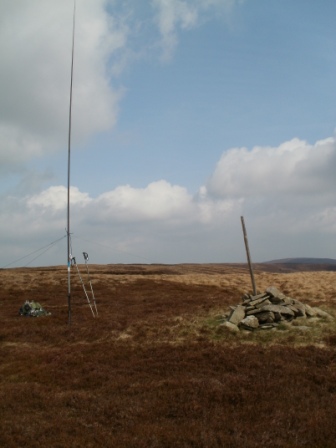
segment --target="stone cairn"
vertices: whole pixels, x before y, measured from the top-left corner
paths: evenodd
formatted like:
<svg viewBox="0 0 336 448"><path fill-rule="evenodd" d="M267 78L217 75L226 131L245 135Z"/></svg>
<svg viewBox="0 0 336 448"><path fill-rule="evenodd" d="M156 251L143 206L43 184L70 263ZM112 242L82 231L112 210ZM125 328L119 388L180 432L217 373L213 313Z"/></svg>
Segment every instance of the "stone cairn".
<svg viewBox="0 0 336 448"><path fill-rule="evenodd" d="M242 304L234 307L230 307L231 311L226 320L222 325L233 331L239 331L239 329L243 329L252 331L258 329L272 329L277 327L280 323L289 322L299 317L304 317L308 318L317 317L332 318L328 313L318 308L310 306L288 296L279 291L275 286L267 288L265 292L257 295L244 294Z"/></svg>

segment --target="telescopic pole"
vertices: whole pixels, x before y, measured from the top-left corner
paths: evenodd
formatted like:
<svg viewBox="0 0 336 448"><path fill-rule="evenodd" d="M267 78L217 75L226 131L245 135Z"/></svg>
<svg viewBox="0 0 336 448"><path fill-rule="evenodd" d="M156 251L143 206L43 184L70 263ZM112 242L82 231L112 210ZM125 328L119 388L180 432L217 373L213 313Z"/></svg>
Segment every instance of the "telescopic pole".
<svg viewBox="0 0 336 448"><path fill-rule="evenodd" d="M87 273L88 278L91 290L91 292L95 308L96 314L97 318L98 316L98 312L95 298L93 290L93 288L91 280L89 271L88 262L89 258L88 253L84 252L83 251L83 255L85 262Z"/></svg>
<svg viewBox="0 0 336 448"><path fill-rule="evenodd" d="M71 255L70 232L70 172L71 150L71 130L72 108L72 96L73 76L74 54L75 28L75 23L76 1L74 0L73 21L72 46L71 70L70 91L69 119L68 138L68 164L67 187L67 260L68 282L68 324L71 325L71 261L72 257Z"/></svg>
<svg viewBox="0 0 336 448"><path fill-rule="evenodd" d="M72 260L72 262L76 267L80 281L81 283L86 297L90 308L92 313L93 317L95 317L95 315L91 305L90 300L85 287L83 280L81 275L77 264L76 261L75 257L73 257Z"/></svg>

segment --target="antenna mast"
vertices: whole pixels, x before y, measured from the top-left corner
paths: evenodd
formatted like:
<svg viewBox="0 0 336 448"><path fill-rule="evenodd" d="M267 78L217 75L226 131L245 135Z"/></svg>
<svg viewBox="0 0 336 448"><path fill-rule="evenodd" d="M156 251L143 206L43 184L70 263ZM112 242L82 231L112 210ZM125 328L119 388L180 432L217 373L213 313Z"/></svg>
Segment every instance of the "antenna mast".
<svg viewBox="0 0 336 448"><path fill-rule="evenodd" d="M74 0L73 21L72 46L71 70L70 93L69 118L68 141L68 164L67 187L67 250L68 290L68 324L71 325L71 265L72 261L71 248L70 223L70 178L71 144L71 130L72 108L72 96L73 76L74 54L75 30L75 22L76 4L76 0Z"/></svg>

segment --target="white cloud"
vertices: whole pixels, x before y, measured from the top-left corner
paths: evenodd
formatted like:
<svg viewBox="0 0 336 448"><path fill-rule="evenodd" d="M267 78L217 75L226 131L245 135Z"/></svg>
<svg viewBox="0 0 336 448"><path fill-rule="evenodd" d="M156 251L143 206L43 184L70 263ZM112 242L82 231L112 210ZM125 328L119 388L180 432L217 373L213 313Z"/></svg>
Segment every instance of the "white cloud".
<svg viewBox="0 0 336 448"><path fill-rule="evenodd" d="M88 221L94 225L108 225L108 223L120 223L137 225L135 223L155 223L166 226L187 226L192 223L212 225L213 222L222 222L231 214L241 208L241 201L225 200L214 200L210 198L194 198L183 186L172 185L166 181L160 180L149 184L144 188L135 188L128 185L120 186L113 190L104 193L96 198L92 198L86 193L81 192L75 187L71 187L71 209L75 210L74 214L78 213L76 219L79 224ZM61 211L65 214L67 202L67 189L62 186L54 186L38 194L26 198L27 210L50 216L57 214Z"/></svg>
<svg viewBox="0 0 336 448"><path fill-rule="evenodd" d="M187 30L196 27L200 22L205 20L204 16L209 10L214 11L216 15L223 14L227 17L235 3L240 3L236 0L151 0L156 12L156 20L159 31L161 35L162 56L163 60L169 60L171 57L178 43L178 35L181 30Z"/></svg>
<svg viewBox="0 0 336 448"><path fill-rule="evenodd" d="M207 184L200 188L199 194L193 197L183 186L171 184L164 180L153 182L142 188L135 188L129 185L120 186L94 198L72 186L71 193L72 230L74 238L82 236L86 242L83 250L93 250L95 262L133 261L152 262L215 261L245 261L240 219L244 215L248 231L253 262L293 256L310 256L333 257L331 241L336 232L336 220L335 181L334 177L336 152L334 138L329 138L312 145L296 139L273 148L263 147L232 149L224 152ZM7 236L1 257L3 264L21 254L61 236L65 231L67 192L64 186L55 186L34 195L6 198L2 202L2 214L0 218L0 233ZM61 262L54 253L47 261L52 264ZM10 254L5 247L11 241ZM59 256L64 257L63 251Z"/></svg>
<svg viewBox="0 0 336 448"><path fill-rule="evenodd" d="M224 152L206 186L202 188L203 197L242 201L242 212L246 217L255 239L259 244L258 253L265 253L263 259L272 258L268 253L271 246L275 251L296 250L293 256L298 256L298 250L305 252L313 247L315 252L330 251L330 242L326 244L327 235L335 234L335 195L336 179L334 174L336 169L336 147L334 138L328 138L311 145L298 139L285 142L277 147L255 147L251 150L244 148L234 148ZM316 256L311 251L309 256Z"/></svg>
<svg viewBox="0 0 336 448"><path fill-rule="evenodd" d="M177 35L177 31L179 28L183 29L187 29L195 26L198 16L198 10L195 5L181 0L153 0L153 4L156 8L158 12L157 15L157 19L158 27L162 37L163 59L169 59L174 51L178 41Z"/></svg>
<svg viewBox="0 0 336 448"><path fill-rule="evenodd" d="M40 193L27 198L27 205L29 209L49 210L52 214L62 210L63 212L67 206L67 188L60 186L54 186ZM84 207L90 203L91 201L88 194L80 192L77 187L71 187L70 192L70 196L71 206Z"/></svg>
<svg viewBox="0 0 336 448"><path fill-rule="evenodd" d="M194 236L205 231L210 233L212 239L216 234L212 231L226 223L230 223L235 215L240 212L240 204L232 201L192 197L183 186L172 185L163 180L150 183L144 188L134 188L128 185L118 187L95 198L72 187L71 192L71 232L74 236L81 235L98 241L101 246L112 247L120 253L132 253L141 256L146 247L147 261L160 260L156 254L160 248L161 257L166 246L168 255L177 259L182 256L180 244L190 245L190 250L195 252L198 242L193 241ZM0 218L0 231L15 246L21 243L21 251L27 246L37 247L41 246L43 241L48 242L47 237L51 240L65 232L67 197L67 189L62 186L54 186L34 195L23 198L12 197L6 199L2 206L4 212ZM5 250L2 255L3 260L8 258ZM16 222L15 229L10 223Z"/></svg>
<svg viewBox="0 0 336 448"><path fill-rule="evenodd" d="M209 194L219 197L247 198L268 197L273 199L286 197L288 199L295 197L308 195L310 200L320 194L318 201L323 201L324 195L328 195L336 185L336 180L334 174L336 167L336 147L334 138L330 138L311 145L298 139L286 142L275 148L269 147L255 147L251 150L244 148L234 148L224 152L207 184L207 190Z"/></svg>
<svg viewBox="0 0 336 448"><path fill-rule="evenodd" d="M105 193L98 198L96 203L98 215L112 218L114 215L117 219L129 221L139 221L175 219L179 216L186 216L190 210L192 199L185 188L178 186L173 186L164 180L150 183L146 188L140 189L135 189L128 185L119 187L112 191Z"/></svg>
<svg viewBox="0 0 336 448"><path fill-rule="evenodd" d="M73 1L60 0L51 4L42 0L15 0L3 0L0 4L0 51L1 55L0 76L0 129L1 133L0 152L1 171L2 175L20 172L26 162L59 150L63 151L67 144L73 16ZM135 18L134 13L137 6L130 1L118 5L102 0L77 1L76 8L74 82L73 89L72 141L76 144L97 133L109 130L116 124L120 102L126 90L122 85L117 85L118 76L134 60L145 55L153 43L153 34L149 41L138 43L138 32L148 25L150 17ZM150 3L153 10L145 9L147 14L156 13L155 23L161 33L164 56L170 57L178 41L179 31L196 27L204 18L205 12L229 11L237 0L198 0L193 2L185 0L154 0ZM108 13L107 8L112 5Z"/></svg>
<svg viewBox="0 0 336 448"><path fill-rule="evenodd" d="M3 132L0 147L0 159L11 169L28 159L65 146L67 142L68 112L69 106L73 3L66 0L51 3L40 0L16 1L3 0L0 5L0 51L1 55L0 76L1 83L0 98L0 127ZM88 0L84 2L77 2L76 19L75 60L73 99L73 141L84 139L94 133L110 129L115 123L122 90L112 88L109 83L111 75L107 67L113 54L126 46L128 30L121 19L105 14L105 0Z"/></svg>

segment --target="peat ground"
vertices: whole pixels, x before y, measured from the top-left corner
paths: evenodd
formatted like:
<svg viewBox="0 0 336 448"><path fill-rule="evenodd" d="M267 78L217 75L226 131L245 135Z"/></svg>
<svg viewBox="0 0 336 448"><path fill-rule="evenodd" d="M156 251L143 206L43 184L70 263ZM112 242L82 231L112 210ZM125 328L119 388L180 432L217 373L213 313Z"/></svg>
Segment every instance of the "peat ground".
<svg viewBox="0 0 336 448"><path fill-rule="evenodd" d="M224 264L202 265L94 265L89 267L99 313L99 318L93 318L75 269L72 275L72 324L68 326L67 275L65 267L0 269L0 447L28 447L261 447L336 447L336 322L327 320L313 320L272 331L229 333L219 326L230 305L240 304L242 295L251 290L249 274L245 266ZM255 274L258 291L274 285L287 295L336 315L336 273L312 266L298 270L284 266L257 265ZM52 313L49 317L27 318L17 315L25 300L35 300ZM83 281L87 280L84 266L80 266Z"/></svg>

